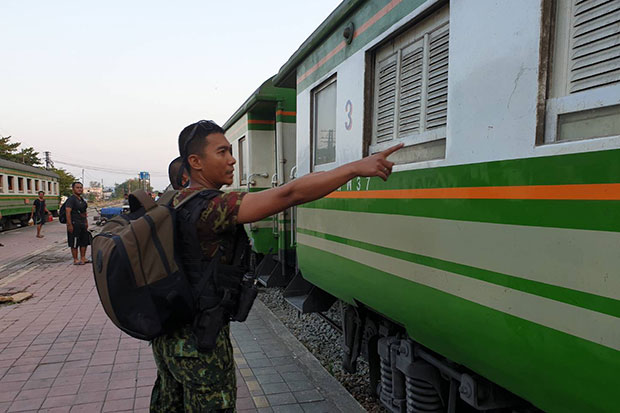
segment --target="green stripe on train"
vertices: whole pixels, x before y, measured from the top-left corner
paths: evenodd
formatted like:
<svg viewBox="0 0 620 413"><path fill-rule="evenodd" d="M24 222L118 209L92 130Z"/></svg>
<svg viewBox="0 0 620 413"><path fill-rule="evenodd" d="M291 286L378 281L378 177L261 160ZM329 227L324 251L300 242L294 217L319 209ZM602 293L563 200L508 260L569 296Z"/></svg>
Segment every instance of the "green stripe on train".
<svg viewBox="0 0 620 413"><path fill-rule="evenodd" d="M299 263L305 278L349 303L357 300L407 326L409 336L456 362L475 369L479 373L531 401L546 411L601 411L616 406L615 392L620 359L617 351L593 343L522 319L398 277L318 249L298 244Z"/></svg>
<svg viewBox="0 0 620 413"><path fill-rule="evenodd" d="M620 317L620 301L596 295L513 276L431 257L379 246L359 241L299 228L297 232L329 240L396 258L461 275L532 294L544 297L617 317Z"/></svg>
<svg viewBox="0 0 620 413"><path fill-rule="evenodd" d="M421 169L397 172L393 173L386 183L379 178L371 178L367 189L366 178L360 178L361 190L415 189L502 186L585 184L610 183L620 183L620 149L610 150L499 161ZM346 191L346 184L341 188ZM355 181L352 188L357 187Z"/></svg>
<svg viewBox="0 0 620 413"><path fill-rule="evenodd" d="M393 214L470 221L534 226L597 230L620 231L620 201L552 200L476 199L335 199L325 198L299 207ZM620 183L620 150L602 151L556 156L491 162L395 172L386 183L377 178L355 180L350 187L372 190L447 188L492 186L549 185ZM341 190L348 189L346 184Z"/></svg>

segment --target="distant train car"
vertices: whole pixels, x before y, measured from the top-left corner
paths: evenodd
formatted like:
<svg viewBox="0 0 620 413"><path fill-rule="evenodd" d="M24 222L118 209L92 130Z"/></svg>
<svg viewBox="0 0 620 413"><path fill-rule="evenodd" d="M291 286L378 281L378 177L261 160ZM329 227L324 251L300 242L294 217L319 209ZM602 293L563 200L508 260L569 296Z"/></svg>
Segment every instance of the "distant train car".
<svg viewBox="0 0 620 413"><path fill-rule="evenodd" d="M299 268L305 280L345 302L344 323L345 367L352 370L360 353L369 360L371 381L383 403L392 412L488 410L530 411L524 400L548 412L618 412L620 351L620 1L577 0L479 1L400 0L344 1L296 52L273 79L276 86L297 88L297 175L328 170L402 142L406 146L391 158L397 164L389 180L357 178L326 198L298 208L296 237Z"/></svg>
<svg viewBox="0 0 620 413"><path fill-rule="evenodd" d="M296 157L295 136L295 89L274 87L269 78L255 91L224 125L227 138L232 142L233 154L237 160L235 181L230 189L253 192L285 184L291 179ZM246 226L253 248L260 258L257 269L259 280L267 286L284 285L292 275L295 265L294 247L291 236L290 210Z"/></svg>
<svg viewBox="0 0 620 413"><path fill-rule="evenodd" d="M54 172L6 160L0 158L0 212L2 216L0 223L1 229L9 229L17 225L27 225L30 215L33 201L37 198L40 190L46 193L46 206L50 212L55 213L59 207L59 176Z"/></svg>

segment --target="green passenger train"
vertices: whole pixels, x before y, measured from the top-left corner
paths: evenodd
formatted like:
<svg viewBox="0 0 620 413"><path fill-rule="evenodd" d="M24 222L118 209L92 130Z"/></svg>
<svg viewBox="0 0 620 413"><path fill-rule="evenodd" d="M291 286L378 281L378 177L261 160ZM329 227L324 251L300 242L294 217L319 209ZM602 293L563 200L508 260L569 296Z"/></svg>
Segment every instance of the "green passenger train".
<svg viewBox="0 0 620 413"><path fill-rule="evenodd" d="M0 159L0 228L5 229L10 229L18 225L24 226L28 223L33 202L37 197L39 191L44 191L46 195L46 205L49 211L55 214L59 207L59 176L51 171L2 159Z"/></svg>
<svg viewBox="0 0 620 413"><path fill-rule="evenodd" d="M391 157L396 164L390 180L356 179L323 199L297 208L291 215L291 239L296 246L297 274L283 293L301 312L324 311L338 298L343 304L344 368L354 372L359 356L369 361L371 388L390 412L444 412L477 411L620 412L615 393L620 385L620 114L620 0L449 1L445 0L344 0L287 61L271 81L275 86L296 91L296 168L298 176L335 167L402 142L406 146Z"/></svg>
<svg viewBox="0 0 620 413"><path fill-rule="evenodd" d="M232 142L233 154L238 161L235 182L228 189L246 191L259 191L284 184L290 181L294 169L296 153L295 148L295 109L296 95L294 89L273 87L272 79L267 79L243 104L224 125L227 137ZM267 286L285 285L292 276L295 265L294 247L292 243L290 224L291 210L245 226L258 258L257 274L261 282Z"/></svg>

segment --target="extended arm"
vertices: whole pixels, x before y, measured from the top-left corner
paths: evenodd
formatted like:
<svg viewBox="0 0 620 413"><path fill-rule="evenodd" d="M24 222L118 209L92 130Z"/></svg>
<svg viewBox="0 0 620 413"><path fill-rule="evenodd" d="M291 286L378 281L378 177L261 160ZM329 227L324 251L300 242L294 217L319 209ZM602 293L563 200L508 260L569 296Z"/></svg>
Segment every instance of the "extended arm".
<svg viewBox="0 0 620 413"><path fill-rule="evenodd" d="M239 209L238 218L239 223L255 222L293 206L312 201L320 198L332 192L350 180L358 176L370 177L378 176L386 180L391 172L394 163L385 159L391 154L402 147L402 143L377 154L341 166L330 171L310 174L297 179L283 186L255 193L248 193L243 199Z"/></svg>

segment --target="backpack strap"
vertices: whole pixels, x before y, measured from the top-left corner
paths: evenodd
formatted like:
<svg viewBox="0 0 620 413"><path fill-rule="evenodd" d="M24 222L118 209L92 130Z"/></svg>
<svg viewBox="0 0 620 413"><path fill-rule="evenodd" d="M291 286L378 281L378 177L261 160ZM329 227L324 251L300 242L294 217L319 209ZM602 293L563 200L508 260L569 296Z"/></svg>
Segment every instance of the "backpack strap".
<svg viewBox="0 0 620 413"><path fill-rule="evenodd" d="M222 192L215 190L203 190L201 191L195 191L189 194L178 204L174 208L178 225L180 237L184 246L181 254L187 260L190 256L192 261L202 261L202 253L196 230L196 222L199 218L201 212L205 205L205 201L210 200Z"/></svg>
<svg viewBox="0 0 620 413"><path fill-rule="evenodd" d="M160 197L157 202L158 205L170 205L171 202L174 197L175 196L180 192L177 190L172 189L167 191L163 194Z"/></svg>

